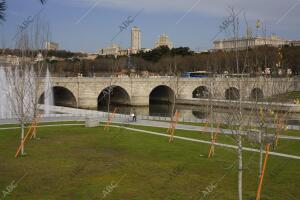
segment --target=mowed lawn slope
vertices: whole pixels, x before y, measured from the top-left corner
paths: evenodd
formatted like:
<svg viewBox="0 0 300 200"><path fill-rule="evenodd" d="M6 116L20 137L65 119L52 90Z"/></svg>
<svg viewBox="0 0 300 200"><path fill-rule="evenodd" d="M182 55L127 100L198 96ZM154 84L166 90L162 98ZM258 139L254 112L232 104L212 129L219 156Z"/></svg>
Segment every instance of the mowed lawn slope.
<svg viewBox="0 0 300 200"><path fill-rule="evenodd" d="M24 177L5 199L32 200L82 199L133 200L194 200L207 199L230 200L237 199L237 186L236 151L219 147L216 147L216 154L214 158L208 160L207 156L209 145L175 139L173 143L168 143L168 138L131 131L121 128L110 128L109 132L105 132L102 127L96 128L85 128L81 126L72 126L68 127L45 127L37 129L40 140L31 140L26 146L26 151L28 155L24 157L13 158L19 144L19 138L20 130L0 130L0 200L3 192L10 183ZM300 198L300 160L295 160L271 156L268 165L262 192L262 200L295 200ZM255 199L258 182L258 153L244 152L244 199L251 200ZM216 185L213 190L209 189L210 184ZM111 185L116 185L112 190L107 189ZM203 199L203 191L209 194ZM293 155L299 154L300 148ZM158 129L146 128L155 131Z"/></svg>

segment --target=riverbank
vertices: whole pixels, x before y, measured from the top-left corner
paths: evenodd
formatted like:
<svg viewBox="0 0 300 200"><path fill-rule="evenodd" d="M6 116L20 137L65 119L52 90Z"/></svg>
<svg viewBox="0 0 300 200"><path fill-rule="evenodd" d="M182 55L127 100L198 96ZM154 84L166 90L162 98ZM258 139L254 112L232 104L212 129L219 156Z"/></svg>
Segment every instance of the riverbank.
<svg viewBox="0 0 300 200"><path fill-rule="evenodd" d="M300 103L299 105L292 103L288 103L270 102L266 102L246 101L241 101L241 105L243 109L252 110L258 110L261 108L266 109L264 108L271 109L274 111L285 112L297 113L300 113ZM239 101L233 100L227 100L211 99L213 100L207 99L198 99L193 98L189 99L177 99L175 103L183 105L205 106L211 106L219 108L225 108L229 109L236 108L240 106Z"/></svg>

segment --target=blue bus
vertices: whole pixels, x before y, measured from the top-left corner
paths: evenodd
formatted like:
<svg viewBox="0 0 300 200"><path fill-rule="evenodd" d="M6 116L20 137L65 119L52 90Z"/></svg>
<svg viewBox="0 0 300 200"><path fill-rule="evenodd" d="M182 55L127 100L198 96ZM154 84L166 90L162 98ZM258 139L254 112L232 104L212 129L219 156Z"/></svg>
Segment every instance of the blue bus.
<svg viewBox="0 0 300 200"><path fill-rule="evenodd" d="M181 77L190 78L205 78L210 77L212 73L211 72L203 71L197 71L193 72L185 72L181 74Z"/></svg>

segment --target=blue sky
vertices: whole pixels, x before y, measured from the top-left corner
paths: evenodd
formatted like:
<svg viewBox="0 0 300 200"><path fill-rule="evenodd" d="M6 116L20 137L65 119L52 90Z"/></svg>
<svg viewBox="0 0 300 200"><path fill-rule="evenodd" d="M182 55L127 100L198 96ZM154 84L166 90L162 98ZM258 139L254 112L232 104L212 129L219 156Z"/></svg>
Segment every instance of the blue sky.
<svg viewBox="0 0 300 200"><path fill-rule="evenodd" d="M99 48L107 46L115 34L119 33L119 28L128 16L133 16L142 9L142 13L135 19L136 20L113 41L125 48L130 47L130 27L135 26L141 27L142 33L142 47L147 48L152 48L155 42L161 33L166 33L173 42L176 47L183 46L188 46L194 50L198 49L202 50L211 48L213 44L211 40L215 34L219 32L219 27L228 14L228 7L233 6L238 10L242 10L246 17L248 22L253 28L255 34L255 21L259 19L263 20L267 25L267 30L268 34L274 33L286 39L300 39L300 0L185 0L78 0L48 0L45 6L38 3L38 0L8 0L6 19L0 26L1 42L5 41L6 47L13 47L12 37L18 31L17 27L28 17L36 14L43 6L44 8L41 14L43 20L49 22L51 29L52 40L60 44L60 48L75 51L95 52ZM221 33L218 38L228 37L227 33ZM244 17L241 13L241 24L244 24ZM244 34L244 25L241 26L241 34Z"/></svg>

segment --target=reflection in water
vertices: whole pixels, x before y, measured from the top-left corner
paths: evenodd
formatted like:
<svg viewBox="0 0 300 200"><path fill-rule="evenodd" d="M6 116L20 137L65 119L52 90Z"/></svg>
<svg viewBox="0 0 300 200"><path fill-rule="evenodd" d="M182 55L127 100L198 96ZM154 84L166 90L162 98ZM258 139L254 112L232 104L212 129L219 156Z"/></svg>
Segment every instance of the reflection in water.
<svg viewBox="0 0 300 200"><path fill-rule="evenodd" d="M129 114L133 112L134 112L138 115L148 115L153 116L170 117L172 112L172 108L173 104L163 103L152 103L148 106L138 107L123 105L110 104L110 112L113 112L114 109L117 108L117 113L124 114ZM108 106L107 104L105 105L103 104L98 106L98 110L100 111L107 112L108 110ZM173 109L176 110L176 109L177 108Z"/></svg>
<svg viewBox="0 0 300 200"><path fill-rule="evenodd" d="M110 104L110 112L113 112L116 107L117 109L117 111L116 112L120 114L129 114L134 111L133 110L134 108L130 106L124 105ZM100 111L107 112L108 110L108 105L106 104L100 104L102 105L98 105L98 110Z"/></svg>
<svg viewBox="0 0 300 200"><path fill-rule="evenodd" d="M192 112L193 116L199 119L206 119L208 117L208 113L206 113L202 111L198 111L192 110Z"/></svg>
<svg viewBox="0 0 300 200"><path fill-rule="evenodd" d="M296 120L297 119L289 119L291 120L287 120L287 124L290 125L300 125L300 119Z"/></svg>
<svg viewBox="0 0 300 200"><path fill-rule="evenodd" d="M150 115L151 116L170 117L172 112L172 108L173 104L163 103L152 103L148 106L144 107L135 107L123 105L110 104L110 112L113 112L114 109L117 108L117 113L130 115L130 113L135 112L137 116L142 115L146 116ZM204 120L208 119L209 115L208 108L204 106L194 106L180 105L176 105L174 111L178 110L180 113L180 117L186 120L192 120L194 121L199 119ZM224 121L228 121L228 118L232 115L228 109L220 108L213 108L214 112L220 120ZM289 116L288 115L287 124L292 125L300 125L300 114L294 113ZM255 122L256 114L245 111L245 115L250 116ZM102 105L97 109L101 111L107 112L107 105Z"/></svg>
<svg viewBox="0 0 300 200"><path fill-rule="evenodd" d="M133 112L134 112L138 115L144 115L166 117L171 117L172 110L174 104L166 103L151 102L149 106L137 107L130 106L124 105L110 104L110 112L113 112L114 109L117 108L117 113L130 115L129 114ZM206 119L208 115L206 112L206 108L202 107L198 107L181 105L176 105L173 112L173 115L177 109L181 113L181 117L193 119ZM107 104L105 105L103 104L97 108L100 111L107 112L108 110L108 106Z"/></svg>
<svg viewBox="0 0 300 200"><path fill-rule="evenodd" d="M171 117L172 113L172 111L174 104L168 103L150 103L149 108L149 115L152 116L170 117ZM175 107L173 112L174 114L177 108Z"/></svg>

